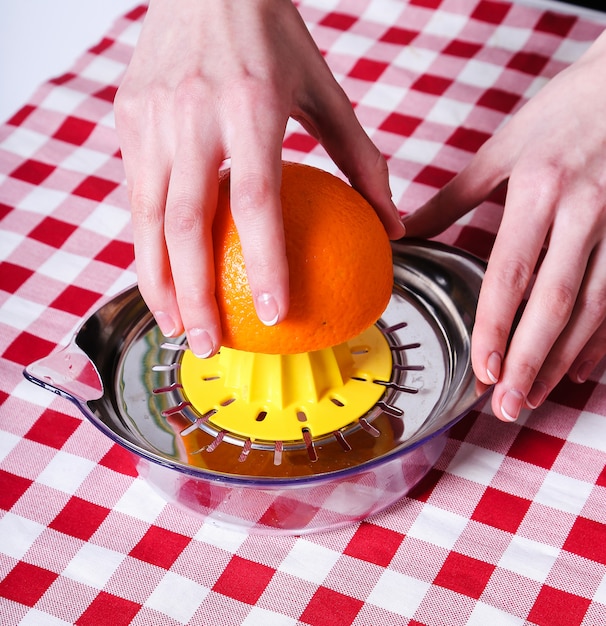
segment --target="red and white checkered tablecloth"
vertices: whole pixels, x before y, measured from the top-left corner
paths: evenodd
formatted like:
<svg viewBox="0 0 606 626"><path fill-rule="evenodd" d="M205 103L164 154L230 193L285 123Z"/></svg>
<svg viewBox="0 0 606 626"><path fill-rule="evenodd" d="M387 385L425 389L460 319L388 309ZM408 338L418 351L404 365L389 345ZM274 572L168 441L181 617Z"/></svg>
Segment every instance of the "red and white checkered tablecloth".
<svg viewBox="0 0 606 626"><path fill-rule="evenodd" d="M497 421L485 405L455 427L435 468L409 496L367 521L334 532L297 537L248 536L219 528L167 505L135 472L129 456L86 421L70 403L23 380L22 367L69 341L83 317L135 280L132 241L123 172L113 125L112 100L139 33L144 6L121 18L99 44L85 53L68 73L47 83L0 130L0 624L33 626L176 625L321 626L486 625L597 626L606 623L606 379L603 369L581 387L562 381L542 408L510 425ZM403 211L413 210L463 166L477 147L550 77L578 57L603 28L597 21L491 0L303 0L299 7L314 37L353 102L360 120L389 160L395 200ZM487 257L503 199L496 197L443 235L442 240ZM292 123L285 139L284 157L335 169L317 144Z"/></svg>

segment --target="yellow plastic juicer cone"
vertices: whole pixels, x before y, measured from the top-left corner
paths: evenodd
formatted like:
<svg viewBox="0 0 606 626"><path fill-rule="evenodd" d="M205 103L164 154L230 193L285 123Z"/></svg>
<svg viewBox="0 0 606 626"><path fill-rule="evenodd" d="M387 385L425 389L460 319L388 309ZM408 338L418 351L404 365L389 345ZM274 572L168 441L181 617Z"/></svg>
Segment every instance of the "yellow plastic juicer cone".
<svg viewBox="0 0 606 626"><path fill-rule="evenodd" d="M209 420L216 427L251 441L290 442L320 437L333 433L355 422L377 403L385 391L385 383L390 381L392 370L392 355L387 339L378 327L373 325L353 340L326 349L300 354L276 355L247 352L223 347L217 355L208 359L198 359L189 349L184 353L180 370L180 380L184 395L202 419Z"/></svg>

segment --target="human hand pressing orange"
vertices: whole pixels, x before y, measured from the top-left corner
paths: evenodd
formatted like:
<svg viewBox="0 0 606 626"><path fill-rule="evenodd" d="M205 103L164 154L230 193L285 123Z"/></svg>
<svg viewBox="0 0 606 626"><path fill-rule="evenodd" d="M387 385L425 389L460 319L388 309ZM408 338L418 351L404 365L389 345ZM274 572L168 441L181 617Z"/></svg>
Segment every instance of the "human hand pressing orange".
<svg viewBox="0 0 606 626"><path fill-rule="evenodd" d="M191 350L199 356L212 356L221 346L221 327L215 299L212 229L218 186L218 172L225 159L231 159L231 208L241 240L248 278L259 318L266 324L278 323L287 316L289 299L288 273L279 196L282 142L289 116L297 120L320 141L341 170L374 207L392 239L405 234L390 193L386 163L359 124L348 99L333 77L291 0L249 0L238 2L219 0L152 0L131 62L116 97L115 114L131 205L138 278L141 293L165 336L174 336L185 330Z"/></svg>

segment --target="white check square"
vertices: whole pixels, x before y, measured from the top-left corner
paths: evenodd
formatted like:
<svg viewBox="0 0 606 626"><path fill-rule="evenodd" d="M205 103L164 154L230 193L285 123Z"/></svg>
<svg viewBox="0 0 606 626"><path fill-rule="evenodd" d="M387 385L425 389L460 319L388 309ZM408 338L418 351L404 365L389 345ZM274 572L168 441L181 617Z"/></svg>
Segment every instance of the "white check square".
<svg viewBox="0 0 606 626"><path fill-rule="evenodd" d="M136 479L131 485L114 507L115 510L126 514L149 523L153 523L166 505L166 501L151 488L146 482L141 479Z"/></svg>
<svg viewBox="0 0 606 626"><path fill-rule="evenodd" d="M582 415L576 420L568 436L569 441L585 446L589 448L596 449L602 452L606 452L606 417L590 412L584 411Z"/></svg>
<svg viewBox="0 0 606 626"><path fill-rule="evenodd" d="M458 514L452 513L429 504L425 504L422 510L408 531L408 536L425 541L430 544L451 550L468 523L468 519Z"/></svg>
<svg viewBox="0 0 606 626"><path fill-rule="evenodd" d="M0 322L17 329L24 330L46 310L45 306L30 301L15 295L13 295L4 303L0 309Z"/></svg>
<svg viewBox="0 0 606 626"><path fill-rule="evenodd" d="M60 205L68 199L69 194L65 192L42 187L35 187L35 188L18 203L18 208L43 215L49 215L55 211Z"/></svg>
<svg viewBox="0 0 606 626"><path fill-rule="evenodd" d="M430 34L442 37L453 38L463 29L468 22L468 17L464 15L460 15L440 10L436 10L428 22L423 29L424 34Z"/></svg>
<svg viewBox="0 0 606 626"><path fill-rule="evenodd" d="M413 617L431 585L425 582L398 572L387 569L383 573L368 597L367 602L399 615L407 617Z"/></svg>
<svg viewBox="0 0 606 626"><path fill-rule="evenodd" d="M54 456L38 477L37 482L69 494L74 494L85 479L96 466L94 462L84 458L59 450Z"/></svg>
<svg viewBox="0 0 606 626"><path fill-rule="evenodd" d="M523 49L531 34L530 30L523 28L518 28L504 25L500 25L495 30L488 40L486 45L499 49L499 48L516 52Z"/></svg>
<svg viewBox="0 0 606 626"><path fill-rule="evenodd" d="M457 78L459 82L483 88L491 87L503 71L501 66L477 60L471 59L467 63Z"/></svg>
<svg viewBox="0 0 606 626"><path fill-rule="evenodd" d="M528 622L523 619L480 601L475 604L473 611L466 622L466 626L485 626L489 625L500 626L522 626Z"/></svg>
<svg viewBox="0 0 606 626"><path fill-rule="evenodd" d="M576 515L580 514L586 502L590 495L594 485L553 471L547 474L539 490L535 496L534 502Z"/></svg>
<svg viewBox="0 0 606 626"><path fill-rule="evenodd" d="M466 442L462 442L458 450L446 469L450 473L465 479L484 485L490 485L492 481L499 469L504 459L503 455Z"/></svg>
<svg viewBox="0 0 606 626"><path fill-rule="evenodd" d="M110 239L116 238L123 230L130 221L130 213L123 209L107 205L100 205L82 222L82 227L95 233L105 236Z"/></svg>
<svg viewBox="0 0 606 626"><path fill-rule="evenodd" d="M498 566L502 568L507 569L537 582L544 583L551 569L559 554L559 549L545 543L541 543L518 535L514 535L509 545L499 560Z"/></svg>
<svg viewBox="0 0 606 626"><path fill-rule="evenodd" d="M296 543L281 564L279 570L295 577L310 581L317 584L321 584L340 557L339 553L304 539L298 539Z"/></svg>
<svg viewBox="0 0 606 626"><path fill-rule="evenodd" d="M145 603L146 607L154 609L184 624L190 623L192 616L208 594L210 590L189 579L168 571L149 597Z"/></svg>
<svg viewBox="0 0 606 626"><path fill-rule="evenodd" d="M61 250L57 250L50 258L39 267L38 271L42 274L50 277L67 284L71 284L90 262L90 259Z"/></svg>
<svg viewBox="0 0 606 626"><path fill-rule="evenodd" d="M97 589L102 589L123 561L127 557L123 554L92 543L85 543L70 562L62 573L63 576Z"/></svg>
<svg viewBox="0 0 606 626"><path fill-rule="evenodd" d="M0 553L4 554L19 560L22 558L39 536L45 530L45 526L33 521L14 514L9 511L0 519Z"/></svg>
<svg viewBox="0 0 606 626"><path fill-rule="evenodd" d="M25 158L30 158L48 141L48 137L43 134L22 127L18 127L11 132L6 139L0 142L0 148L6 151Z"/></svg>

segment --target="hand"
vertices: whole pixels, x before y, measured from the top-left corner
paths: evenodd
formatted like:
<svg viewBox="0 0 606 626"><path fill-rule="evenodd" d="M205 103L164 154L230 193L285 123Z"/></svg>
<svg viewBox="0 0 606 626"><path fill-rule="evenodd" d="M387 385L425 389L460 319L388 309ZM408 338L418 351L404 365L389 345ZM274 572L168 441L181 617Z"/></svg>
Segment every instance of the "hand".
<svg viewBox="0 0 606 626"><path fill-rule="evenodd" d="M231 159L231 203L258 315L267 325L281 321L288 312L288 273L279 196L282 141L289 116L296 119L320 141L342 171L376 209L390 236L396 239L405 233L391 199L386 162L361 128L344 93L337 84L291 0L244 0L230 3L223 0L152 0L131 62L116 97L115 112L129 192L140 290L164 335L173 336L186 331L190 348L199 356L212 356L221 345L221 329L214 294L214 274L211 230L217 196L218 172L225 159Z"/></svg>
<svg viewBox="0 0 606 626"><path fill-rule="evenodd" d="M486 384L496 383L491 404L496 416L507 421L515 421L523 407L537 408L567 371L573 381L583 382L606 353L606 71L606 33L601 36L581 59L554 78L484 145L465 168L430 201L404 221L409 236L433 236L483 201L502 181L509 179L506 203L480 295L472 341L472 362L477 377ZM528 302L508 344L517 310L529 290ZM532 276L545 246L546 252L533 284Z"/></svg>

